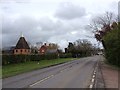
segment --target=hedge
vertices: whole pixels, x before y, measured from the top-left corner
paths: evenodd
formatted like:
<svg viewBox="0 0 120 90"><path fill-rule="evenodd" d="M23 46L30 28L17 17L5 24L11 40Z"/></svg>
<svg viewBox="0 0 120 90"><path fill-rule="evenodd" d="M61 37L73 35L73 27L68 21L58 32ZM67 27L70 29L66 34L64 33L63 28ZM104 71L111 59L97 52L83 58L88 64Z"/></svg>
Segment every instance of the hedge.
<svg viewBox="0 0 120 90"><path fill-rule="evenodd" d="M58 58L58 55L56 54L48 54L46 55L2 55L2 65L5 65L15 63L21 63L29 61L35 61L46 60L44 59L49 60Z"/></svg>
<svg viewBox="0 0 120 90"><path fill-rule="evenodd" d="M59 57L62 58L71 58L72 56L72 54L70 53L66 53L64 54L60 54Z"/></svg>
<svg viewBox="0 0 120 90"><path fill-rule="evenodd" d="M72 56L72 54L71 53L67 53L59 54L60 55L53 53L55 54L51 54L39 55L2 55L2 65L4 65L16 63L21 63L29 61L35 61L46 60L50 60L60 58L71 58Z"/></svg>

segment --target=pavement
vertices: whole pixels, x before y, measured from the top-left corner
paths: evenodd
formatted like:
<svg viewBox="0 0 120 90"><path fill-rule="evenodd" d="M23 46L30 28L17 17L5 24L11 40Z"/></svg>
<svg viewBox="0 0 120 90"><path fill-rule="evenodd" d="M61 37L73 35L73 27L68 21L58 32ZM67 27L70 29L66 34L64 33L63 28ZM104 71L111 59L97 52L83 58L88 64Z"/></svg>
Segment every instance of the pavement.
<svg viewBox="0 0 120 90"><path fill-rule="evenodd" d="M118 74L119 76L118 72L118 69L114 67L104 63L101 64L101 69L102 71L105 84L105 88L118 88L118 79L119 81Z"/></svg>
<svg viewBox="0 0 120 90"><path fill-rule="evenodd" d="M78 60L71 61L66 63L54 66L37 70L30 72L25 73L18 75L6 78L2 80L3 82L2 87L5 88L88 88L90 84L91 78L93 74L93 72L97 64L98 60L100 60L100 56L91 56L93 57L88 57L82 58Z"/></svg>
<svg viewBox="0 0 120 90"><path fill-rule="evenodd" d="M101 88L105 90L105 89L116 90L120 90L118 83L119 84L120 84L119 81L119 77L120 73L118 69L118 68L112 66L107 64L103 61L106 59L102 56L100 56L99 65L98 63L97 71L95 86L94 88Z"/></svg>

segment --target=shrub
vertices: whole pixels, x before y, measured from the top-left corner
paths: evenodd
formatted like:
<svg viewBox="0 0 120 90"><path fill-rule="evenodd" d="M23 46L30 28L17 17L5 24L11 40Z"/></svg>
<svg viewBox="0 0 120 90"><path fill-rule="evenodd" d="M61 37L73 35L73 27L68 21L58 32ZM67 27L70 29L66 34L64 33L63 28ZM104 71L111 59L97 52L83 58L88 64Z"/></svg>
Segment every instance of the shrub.
<svg viewBox="0 0 120 90"><path fill-rule="evenodd" d="M58 55L56 54L46 54L46 59L49 60L58 58Z"/></svg>
<svg viewBox="0 0 120 90"><path fill-rule="evenodd" d="M33 61L38 61L46 59L45 58L45 56L43 55L30 55L30 60Z"/></svg>
<svg viewBox="0 0 120 90"><path fill-rule="evenodd" d="M72 56L72 54L70 53L66 53L64 54L60 54L59 57L62 58L71 58Z"/></svg>
<svg viewBox="0 0 120 90"><path fill-rule="evenodd" d="M109 63L115 65L120 66L120 60L119 62L120 58L120 30L113 30L109 32L104 38L105 44L106 46L105 55L108 62Z"/></svg>

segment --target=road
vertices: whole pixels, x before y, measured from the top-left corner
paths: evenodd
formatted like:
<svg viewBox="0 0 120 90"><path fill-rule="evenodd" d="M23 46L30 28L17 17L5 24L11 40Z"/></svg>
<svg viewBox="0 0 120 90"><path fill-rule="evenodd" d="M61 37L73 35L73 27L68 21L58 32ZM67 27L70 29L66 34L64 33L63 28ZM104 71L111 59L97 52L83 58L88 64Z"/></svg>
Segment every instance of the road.
<svg viewBox="0 0 120 90"><path fill-rule="evenodd" d="M98 56L91 56L93 57L89 57L78 59L80 60L75 60L62 64L55 66L50 67L42 69L29 72L18 75L11 77L3 79L3 88L87 88L90 82L95 66L96 68L97 61L101 58Z"/></svg>

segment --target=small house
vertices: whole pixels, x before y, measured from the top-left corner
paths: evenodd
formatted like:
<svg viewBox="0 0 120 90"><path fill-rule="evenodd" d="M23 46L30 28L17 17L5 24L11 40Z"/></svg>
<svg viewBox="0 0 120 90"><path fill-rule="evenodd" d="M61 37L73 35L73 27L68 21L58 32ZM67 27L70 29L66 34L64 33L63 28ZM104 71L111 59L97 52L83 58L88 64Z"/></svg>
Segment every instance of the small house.
<svg viewBox="0 0 120 90"><path fill-rule="evenodd" d="M41 54L45 54L47 50L47 46L46 43L40 47L39 52Z"/></svg>
<svg viewBox="0 0 120 90"><path fill-rule="evenodd" d="M31 50L30 52L30 48L28 44L23 35L19 38L19 39L14 50L14 54L16 55L21 54L30 54Z"/></svg>
<svg viewBox="0 0 120 90"><path fill-rule="evenodd" d="M54 54L58 54L58 48L55 46L55 44L49 44L48 46L46 43L40 47L39 52L40 54L53 54L54 53ZM54 46L53 46L54 45Z"/></svg>

